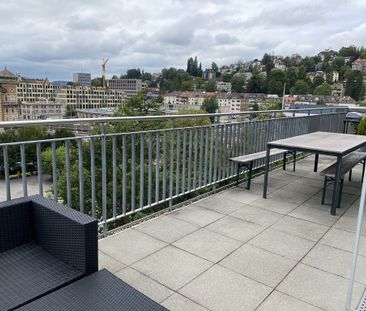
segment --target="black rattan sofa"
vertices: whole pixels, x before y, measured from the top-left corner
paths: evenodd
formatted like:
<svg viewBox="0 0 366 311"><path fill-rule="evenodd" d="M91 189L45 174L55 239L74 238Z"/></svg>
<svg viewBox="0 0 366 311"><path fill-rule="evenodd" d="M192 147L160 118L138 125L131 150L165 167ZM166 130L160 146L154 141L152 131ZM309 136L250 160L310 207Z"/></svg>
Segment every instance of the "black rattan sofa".
<svg viewBox="0 0 366 311"><path fill-rule="evenodd" d="M112 311L116 310L131 311L166 311L167 309L147 297L121 280L105 269L98 271L98 251L97 220L38 195L30 197L12 200L0 204L0 311L7 310L47 311L84 310Z"/></svg>
<svg viewBox="0 0 366 311"><path fill-rule="evenodd" d="M97 221L88 216L37 195L26 198L17 199L6 202L0 204L0 310L12 310L98 270L97 229Z"/></svg>

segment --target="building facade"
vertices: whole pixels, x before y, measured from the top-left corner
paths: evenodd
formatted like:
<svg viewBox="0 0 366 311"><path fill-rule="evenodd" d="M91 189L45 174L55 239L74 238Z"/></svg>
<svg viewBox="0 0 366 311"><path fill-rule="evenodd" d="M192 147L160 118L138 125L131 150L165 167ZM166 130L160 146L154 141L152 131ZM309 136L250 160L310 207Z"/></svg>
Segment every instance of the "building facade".
<svg viewBox="0 0 366 311"><path fill-rule="evenodd" d="M90 87L91 85L91 74L89 73L73 73L73 82L79 84L79 85L84 86Z"/></svg>
<svg viewBox="0 0 366 311"><path fill-rule="evenodd" d="M13 121L18 120L19 116L19 108L17 98L17 91L18 77L14 74L5 68L3 71L0 71L0 121Z"/></svg>
<svg viewBox="0 0 366 311"><path fill-rule="evenodd" d="M62 119L65 114L65 106L59 102L44 100L46 101L32 102L33 103L28 102L24 102L20 103L19 108L19 120L25 120L48 119Z"/></svg>
<svg viewBox="0 0 366 311"><path fill-rule="evenodd" d="M107 85L107 86L110 90L114 90L123 91L125 92L127 98L133 97L137 95L137 93L143 90L143 83L141 79L110 79L106 81Z"/></svg>

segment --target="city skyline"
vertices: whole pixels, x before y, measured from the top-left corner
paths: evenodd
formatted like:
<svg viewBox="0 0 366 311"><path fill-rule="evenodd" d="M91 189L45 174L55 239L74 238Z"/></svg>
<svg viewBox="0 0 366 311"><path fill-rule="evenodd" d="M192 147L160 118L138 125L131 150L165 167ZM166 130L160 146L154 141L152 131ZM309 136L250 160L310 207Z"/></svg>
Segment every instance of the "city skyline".
<svg viewBox="0 0 366 311"><path fill-rule="evenodd" d="M244 61L261 57L265 52L283 55L297 53L303 56L313 55L326 48L338 49L342 46L353 45L366 45L366 23L363 18L366 7L366 2L359 0L316 1L281 1L281 3L265 0L253 2L232 0L228 1L213 0L197 2L176 0L152 3L145 1L130 3L124 0L107 3L95 0L84 3L80 1L65 1L61 4L57 1L22 1L0 3L0 20L2 20L0 48L0 65L25 76L42 78L46 77L52 80L72 80L72 72L89 72L94 76L101 76L101 61L104 56L110 58L107 68L108 76L124 73L126 69L138 67L147 71L158 72L165 67L185 68L188 57L197 55L207 68L214 60L219 66L232 63L240 59Z"/></svg>

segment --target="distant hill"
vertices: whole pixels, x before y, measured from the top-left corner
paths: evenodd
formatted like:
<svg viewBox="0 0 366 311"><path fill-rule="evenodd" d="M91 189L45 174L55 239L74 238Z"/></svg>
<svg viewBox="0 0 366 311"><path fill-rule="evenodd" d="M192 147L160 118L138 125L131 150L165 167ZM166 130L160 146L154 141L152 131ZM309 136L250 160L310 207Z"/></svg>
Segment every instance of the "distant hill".
<svg viewBox="0 0 366 311"><path fill-rule="evenodd" d="M56 80L56 81L51 82L56 85L65 86L71 81Z"/></svg>

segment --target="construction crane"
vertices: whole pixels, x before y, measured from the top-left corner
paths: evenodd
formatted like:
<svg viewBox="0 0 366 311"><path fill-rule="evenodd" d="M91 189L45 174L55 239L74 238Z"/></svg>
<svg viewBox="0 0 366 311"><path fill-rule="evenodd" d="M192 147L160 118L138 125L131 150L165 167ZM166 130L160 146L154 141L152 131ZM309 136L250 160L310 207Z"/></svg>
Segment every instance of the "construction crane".
<svg viewBox="0 0 366 311"><path fill-rule="evenodd" d="M102 64L102 85L105 89L106 87L106 65L109 60L109 58L104 59L103 57Z"/></svg>

